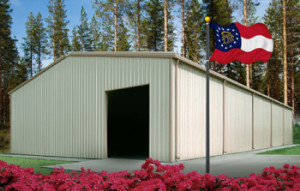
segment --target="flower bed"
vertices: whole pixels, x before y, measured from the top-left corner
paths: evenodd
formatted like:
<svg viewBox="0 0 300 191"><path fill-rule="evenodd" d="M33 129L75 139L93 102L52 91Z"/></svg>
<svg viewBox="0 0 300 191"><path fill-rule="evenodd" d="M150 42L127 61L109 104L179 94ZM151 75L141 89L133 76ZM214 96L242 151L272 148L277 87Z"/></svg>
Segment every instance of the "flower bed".
<svg viewBox="0 0 300 191"><path fill-rule="evenodd" d="M285 164L282 169L276 169L273 167L265 168L260 175L251 174L248 178L229 178L224 175L213 176L208 174L202 175L194 171L186 174L181 172L184 168L183 164L175 165L162 165L158 160L147 159L140 169L130 173L123 171L112 173L108 173L104 171L97 173L90 170L83 170L79 173L75 172L66 173L63 168L58 169L54 169L51 175L45 175L34 173L32 168L23 169L19 166L13 164L9 165L4 161L0 161L0 190L45 190L49 191L60 190L115 190L121 191L125 190L140 191L140 190L147 191L157 190L161 191L168 190L177 190L181 191L186 190L300 190L300 176L299 167Z"/></svg>

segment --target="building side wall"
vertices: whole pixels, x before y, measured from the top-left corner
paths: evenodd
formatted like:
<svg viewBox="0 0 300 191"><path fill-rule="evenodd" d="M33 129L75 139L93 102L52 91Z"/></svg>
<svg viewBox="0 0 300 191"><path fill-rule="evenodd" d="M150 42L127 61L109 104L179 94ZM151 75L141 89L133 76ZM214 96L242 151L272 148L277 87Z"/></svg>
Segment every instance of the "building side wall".
<svg viewBox="0 0 300 191"><path fill-rule="evenodd" d="M284 120L283 111L284 111L282 106L273 102L272 105L272 146L279 146L283 145L283 133L284 123L283 118Z"/></svg>
<svg viewBox="0 0 300 191"><path fill-rule="evenodd" d="M206 117L205 112L205 103L206 97L205 92L205 73L185 64L180 63L177 69L177 73L178 81L176 91L177 96L176 101L178 113L176 118L177 122L176 121L178 131L176 136L177 140L176 154L180 160L196 158L205 156L205 121ZM223 82L215 78L211 78L210 84L211 90L210 105L211 103L211 118L210 122L211 134L211 155L217 155L222 154L223 144L223 112L222 108L223 102Z"/></svg>
<svg viewBox="0 0 300 191"><path fill-rule="evenodd" d="M12 138L11 153L72 157L95 158L106 158L106 91L149 84L150 102L150 157L163 161L169 161L169 59L155 58L91 57L76 57L72 56L65 59L20 88L11 95L12 99Z"/></svg>
<svg viewBox="0 0 300 191"><path fill-rule="evenodd" d="M292 123L293 117L292 117L293 115L292 110L285 108L284 109L284 145L294 144L293 143L293 127Z"/></svg>
<svg viewBox="0 0 300 191"><path fill-rule="evenodd" d="M224 153L231 153L238 152L247 151L252 149L252 93L246 91L234 85L230 84L226 84L226 89L225 98L226 102L225 105L225 122L226 120L225 127L225 132L224 136L225 138Z"/></svg>
<svg viewBox="0 0 300 191"><path fill-rule="evenodd" d="M253 112L253 125L254 123L253 130L253 145L254 149L258 149L267 148L271 146L271 102L260 96L256 95L254 95Z"/></svg>

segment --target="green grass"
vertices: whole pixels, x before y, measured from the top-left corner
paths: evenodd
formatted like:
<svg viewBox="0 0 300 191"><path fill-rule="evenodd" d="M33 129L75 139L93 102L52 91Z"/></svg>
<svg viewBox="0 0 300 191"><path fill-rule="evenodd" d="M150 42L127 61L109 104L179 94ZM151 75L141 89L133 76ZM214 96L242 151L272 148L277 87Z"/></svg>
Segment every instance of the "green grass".
<svg viewBox="0 0 300 191"><path fill-rule="evenodd" d="M279 155L300 155L300 145L296 145L298 146L290 147L291 148L278 149L274 150L261 153L258 154L264 154Z"/></svg>
<svg viewBox="0 0 300 191"><path fill-rule="evenodd" d="M44 175L49 174L51 173L53 169L41 168L42 166L46 166L60 164L73 163L69 161L64 161L48 160L40 159L28 158L16 157L12 157L0 156L0 160L7 162L8 164L12 164L19 165L23 168L30 168L30 167L34 169L35 173L40 173Z"/></svg>

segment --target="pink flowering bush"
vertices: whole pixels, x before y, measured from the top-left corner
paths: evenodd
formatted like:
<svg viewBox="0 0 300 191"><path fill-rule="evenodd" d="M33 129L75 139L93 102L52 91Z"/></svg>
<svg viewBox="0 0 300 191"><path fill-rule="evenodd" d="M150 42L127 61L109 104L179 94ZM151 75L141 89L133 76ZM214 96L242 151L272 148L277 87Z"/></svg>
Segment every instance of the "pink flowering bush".
<svg viewBox="0 0 300 191"><path fill-rule="evenodd" d="M205 190L283 190L300 190L300 176L299 167L285 164L282 169L276 169L273 167L265 168L262 173L258 175L252 174L248 177L234 178L229 178L224 175L213 176L209 174L201 175L194 171L186 174L181 171L185 168L182 164L176 165L163 165L158 161L150 158L145 161L140 170L136 170L131 173L124 171L109 173L105 171L98 173L93 171L84 169L79 173L74 171L67 174L63 168L58 169L54 169L51 175L45 175L34 173L32 168L23 169L19 166L11 164L9 166L5 161L0 161L0 190L19 190L23 191L32 190L43 190L47 191L64 190L83 190L122 191L126 190L137 191L157 191L174 190L182 191Z"/></svg>

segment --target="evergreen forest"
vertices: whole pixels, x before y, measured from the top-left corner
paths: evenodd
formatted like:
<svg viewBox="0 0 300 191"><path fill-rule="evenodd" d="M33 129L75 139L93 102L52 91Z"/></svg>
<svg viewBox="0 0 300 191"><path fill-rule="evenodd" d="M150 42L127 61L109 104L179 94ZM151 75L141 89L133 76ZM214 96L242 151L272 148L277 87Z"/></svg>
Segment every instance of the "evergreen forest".
<svg viewBox="0 0 300 191"><path fill-rule="evenodd" d="M26 34L20 47L16 46L17 38L12 33L12 15L11 0L0 0L0 127L9 126L10 117L9 92L23 82L29 79L44 68L43 61L47 59L56 60L72 51L171 51L180 50L176 52L184 57L204 66L205 62L205 49L206 41L204 16L210 16L211 21L225 26L235 22L249 26L258 22L264 22L270 31L273 39L274 46L273 53L268 63L256 62L249 66L239 62L235 61L227 65L222 65L216 62L210 62L210 69L288 105L294 108L296 118L300 118L300 5L299 0L271 0L262 18L257 16L257 9L260 4L259 0L137 0L91 0L94 12L90 18L83 6L79 12L80 20L71 29L65 0L48 0L47 8L48 13L46 18L42 13L26 15L27 21L24 26ZM214 50L215 38L211 30L210 37L210 52Z"/></svg>

